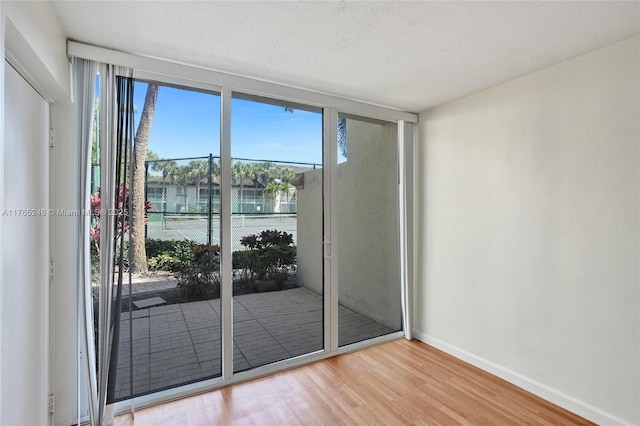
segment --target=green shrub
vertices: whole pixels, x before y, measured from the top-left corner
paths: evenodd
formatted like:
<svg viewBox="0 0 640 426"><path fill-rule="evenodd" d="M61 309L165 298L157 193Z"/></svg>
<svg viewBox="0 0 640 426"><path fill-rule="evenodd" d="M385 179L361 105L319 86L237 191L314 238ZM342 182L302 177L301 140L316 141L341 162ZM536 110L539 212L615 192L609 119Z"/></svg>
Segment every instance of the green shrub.
<svg viewBox="0 0 640 426"><path fill-rule="evenodd" d="M240 283L244 283L253 282L252 261L253 252L247 251L242 250L240 251L234 251L232 254L232 265L234 276L234 280Z"/></svg>
<svg viewBox="0 0 640 426"><path fill-rule="evenodd" d="M234 251L232 254L232 265L233 269L247 268L248 266L250 252L245 250L241 250L239 251Z"/></svg>
<svg viewBox="0 0 640 426"><path fill-rule="evenodd" d="M180 290L181 294L187 301L202 300L208 297L215 297L219 296L220 286L220 276L219 247L216 245L212 246L205 244L191 244L190 248L193 260L181 270L177 285Z"/></svg>
<svg viewBox="0 0 640 426"><path fill-rule="evenodd" d="M259 255L259 261L260 269L259 271L260 279L274 280L282 285L286 282L289 266L294 265L296 258L296 246L272 245L262 249Z"/></svg>
<svg viewBox="0 0 640 426"><path fill-rule="evenodd" d="M234 252L234 268L239 269L240 281L269 280L273 280L284 287L289 269L296 263L296 248L293 244L293 239L292 234L275 230L266 230L257 235L249 235L242 238L240 243L249 250Z"/></svg>
<svg viewBox="0 0 640 426"><path fill-rule="evenodd" d="M147 239L146 244L147 258L149 269L153 271L164 270L175 272L181 271L193 262L193 252L191 247L194 242L187 240L165 240Z"/></svg>

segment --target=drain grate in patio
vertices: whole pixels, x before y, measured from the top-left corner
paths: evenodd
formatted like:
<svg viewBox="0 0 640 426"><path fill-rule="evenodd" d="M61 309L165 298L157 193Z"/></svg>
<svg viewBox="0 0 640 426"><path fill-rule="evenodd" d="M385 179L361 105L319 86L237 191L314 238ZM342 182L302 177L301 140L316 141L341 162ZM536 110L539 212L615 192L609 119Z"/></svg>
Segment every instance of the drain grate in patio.
<svg viewBox="0 0 640 426"><path fill-rule="evenodd" d="M133 304L139 309L141 309L164 304L167 302L165 300L160 297L151 297L153 298L141 299L143 300L134 301Z"/></svg>

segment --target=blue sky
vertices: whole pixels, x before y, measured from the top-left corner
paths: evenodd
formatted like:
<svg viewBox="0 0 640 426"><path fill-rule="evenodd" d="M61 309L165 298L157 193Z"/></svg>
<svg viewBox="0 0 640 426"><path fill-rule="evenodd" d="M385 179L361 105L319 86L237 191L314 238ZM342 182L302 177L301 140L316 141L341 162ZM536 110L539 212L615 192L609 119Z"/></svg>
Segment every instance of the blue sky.
<svg viewBox="0 0 640 426"><path fill-rule="evenodd" d="M322 114L295 109L293 113L285 111L283 107L239 99L232 99L231 133L232 157L276 161L284 161L322 164ZM163 158L177 158L206 156L211 153L215 156L219 155L220 113L220 98L216 95L164 86L160 86L149 144L149 148ZM134 92L134 102L136 106L136 123L138 122L143 108L147 84L136 81Z"/></svg>

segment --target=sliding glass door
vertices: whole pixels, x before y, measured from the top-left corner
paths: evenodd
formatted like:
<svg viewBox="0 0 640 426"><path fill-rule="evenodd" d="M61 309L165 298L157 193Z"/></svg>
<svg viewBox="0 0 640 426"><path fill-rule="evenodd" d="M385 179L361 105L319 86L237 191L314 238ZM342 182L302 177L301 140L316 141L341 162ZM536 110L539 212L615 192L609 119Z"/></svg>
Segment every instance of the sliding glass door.
<svg viewBox="0 0 640 426"><path fill-rule="evenodd" d="M131 282L123 291L120 333L116 363L117 367L115 394L116 400L138 396L221 375L220 265L219 252L220 230L220 189L219 182L220 158L220 94L213 92L206 92L138 80L134 87L134 98L136 125L136 144L146 144L144 168L136 171L142 179L147 211L144 229L130 229L146 236L142 254L131 249ZM97 194L100 183L94 181L94 189ZM143 130L146 125L149 130L146 135Z"/></svg>
<svg viewBox="0 0 640 426"><path fill-rule="evenodd" d="M339 114L337 125L337 184L335 197L337 225L337 247L338 345L343 346L402 330L399 244L398 225L398 163L397 124L355 116Z"/></svg>
<svg viewBox="0 0 640 426"><path fill-rule="evenodd" d="M144 253L124 242L127 260L122 266L132 279L123 288L115 365L115 400L124 400L207 380L210 387L225 383L236 374L245 379L290 364L291 359L315 359L342 351L345 347L402 330L398 197L398 123L339 113L333 109L242 93L203 84L198 89L148 80L136 80L134 94L137 147L143 146L144 164L134 170L142 178L146 215L143 228L134 226L126 232L144 236ZM92 193L99 193L99 173L93 172ZM96 155L94 169L102 166Z"/></svg>
<svg viewBox="0 0 640 426"><path fill-rule="evenodd" d="M233 371L238 372L317 351L323 350L323 260L320 246L323 230L322 114L320 109L279 101L234 93L231 105L231 149L232 173L231 196L233 260Z"/></svg>

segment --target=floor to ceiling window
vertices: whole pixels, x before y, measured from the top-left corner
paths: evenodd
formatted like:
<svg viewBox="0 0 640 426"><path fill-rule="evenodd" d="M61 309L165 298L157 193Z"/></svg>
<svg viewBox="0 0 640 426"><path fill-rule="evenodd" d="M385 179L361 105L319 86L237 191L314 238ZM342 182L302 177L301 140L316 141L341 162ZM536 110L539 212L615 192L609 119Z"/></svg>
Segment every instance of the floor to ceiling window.
<svg viewBox="0 0 640 426"><path fill-rule="evenodd" d="M337 242L338 282L338 345L342 346L401 330L400 271L398 223L398 183L397 124L340 114L338 118L337 129L338 160L337 171Z"/></svg>
<svg viewBox="0 0 640 426"><path fill-rule="evenodd" d="M199 382L222 384L235 376L246 378L290 364L292 359L302 360L331 354L353 344L402 331L398 166L398 123L342 113L335 109L223 89L199 88L139 79L134 86L135 149L143 145L144 165L135 172L142 175L147 214L143 228L129 230L145 237L143 257L125 242L125 272L131 272L131 284L124 284L115 363L115 401L120 401ZM92 193L99 193L101 161L95 154Z"/></svg>
<svg viewBox="0 0 640 426"><path fill-rule="evenodd" d="M234 94L231 105L232 206L233 280L233 319L234 373L323 349L323 294L322 255L312 248L322 240L323 221L322 198L322 113L320 109L238 94Z"/></svg>
<svg viewBox="0 0 640 426"><path fill-rule="evenodd" d="M137 80L134 87L136 145L146 144L144 169L139 170L147 205L147 217L143 229L130 229L146 236L144 253L133 251L127 267L133 269L132 282L123 289L124 297L121 304L121 327L117 344L116 374L115 399L125 399L221 375L220 276L219 248L220 234L219 193L220 145L219 138L220 94ZM93 193L99 193L98 169L100 165L96 154ZM149 129L146 135L142 129L146 125Z"/></svg>

